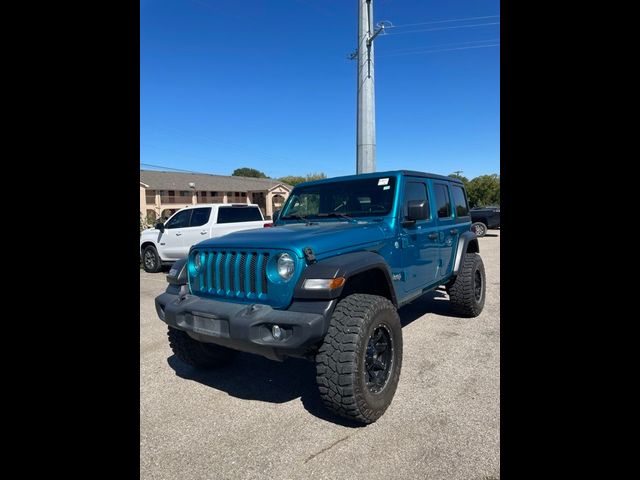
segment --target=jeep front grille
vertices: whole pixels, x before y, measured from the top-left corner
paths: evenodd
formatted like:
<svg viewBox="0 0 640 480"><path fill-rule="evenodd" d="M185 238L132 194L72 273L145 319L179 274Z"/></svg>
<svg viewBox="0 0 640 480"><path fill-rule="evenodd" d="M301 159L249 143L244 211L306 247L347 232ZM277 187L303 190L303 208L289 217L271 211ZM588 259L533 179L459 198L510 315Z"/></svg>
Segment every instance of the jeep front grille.
<svg viewBox="0 0 640 480"><path fill-rule="evenodd" d="M246 298L258 298L265 299L268 294L268 279L266 270L269 253L265 252L245 251L229 250L202 250L204 257L202 263L203 267L198 275L189 276L193 293L206 293L223 297Z"/></svg>

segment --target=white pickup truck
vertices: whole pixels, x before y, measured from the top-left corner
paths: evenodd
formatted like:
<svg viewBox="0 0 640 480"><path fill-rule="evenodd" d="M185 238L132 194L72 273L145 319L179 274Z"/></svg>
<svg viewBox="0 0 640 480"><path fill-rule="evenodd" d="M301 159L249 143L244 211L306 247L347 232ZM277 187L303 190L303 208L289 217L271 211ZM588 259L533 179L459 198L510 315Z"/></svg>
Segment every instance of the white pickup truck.
<svg viewBox="0 0 640 480"><path fill-rule="evenodd" d="M220 236L237 231L273 226L271 222L265 221L259 206L255 204L199 204L183 208L170 217L165 224L159 222L155 228L144 230L140 237L140 253L144 270L151 273L158 272L161 268L187 256L191 246L204 240Z"/></svg>

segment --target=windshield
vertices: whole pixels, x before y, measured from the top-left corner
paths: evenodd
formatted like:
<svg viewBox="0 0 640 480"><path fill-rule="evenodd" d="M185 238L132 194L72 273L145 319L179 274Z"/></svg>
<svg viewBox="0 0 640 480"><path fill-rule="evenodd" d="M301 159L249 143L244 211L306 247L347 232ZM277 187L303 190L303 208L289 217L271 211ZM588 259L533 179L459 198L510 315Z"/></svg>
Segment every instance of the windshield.
<svg viewBox="0 0 640 480"><path fill-rule="evenodd" d="M384 177L382 178L369 178L360 180L340 181L295 188L284 206L281 217L283 219L300 217L315 218L344 215L352 217L373 216L387 215L392 209L396 182L396 177Z"/></svg>

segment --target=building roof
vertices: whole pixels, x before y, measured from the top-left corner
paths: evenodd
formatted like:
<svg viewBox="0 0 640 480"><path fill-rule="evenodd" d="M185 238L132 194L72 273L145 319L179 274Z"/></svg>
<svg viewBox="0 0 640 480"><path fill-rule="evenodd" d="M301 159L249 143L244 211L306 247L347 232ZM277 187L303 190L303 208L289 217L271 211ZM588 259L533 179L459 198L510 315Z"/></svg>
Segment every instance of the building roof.
<svg viewBox="0 0 640 480"><path fill-rule="evenodd" d="M213 174L173 172L144 170L140 169L140 182L149 186L148 188L155 190L178 190L186 191L190 190L189 183L195 183L195 189L199 191L225 191L234 192L261 191L268 190L278 185L282 185L290 189L294 188L292 186L278 181L274 179L265 179L246 177L214 175Z"/></svg>

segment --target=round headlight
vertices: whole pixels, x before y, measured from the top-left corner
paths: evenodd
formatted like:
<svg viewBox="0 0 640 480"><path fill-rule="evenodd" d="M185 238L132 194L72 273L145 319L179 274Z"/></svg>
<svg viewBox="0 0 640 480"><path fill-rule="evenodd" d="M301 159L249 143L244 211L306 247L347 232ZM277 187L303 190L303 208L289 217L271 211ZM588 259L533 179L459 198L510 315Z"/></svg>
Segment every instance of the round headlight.
<svg viewBox="0 0 640 480"><path fill-rule="evenodd" d="M202 263L201 253L199 252L195 252L194 257L194 265L196 269L196 270L200 270Z"/></svg>
<svg viewBox="0 0 640 480"><path fill-rule="evenodd" d="M288 253L283 253L279 255L277 262L277 271L281 278L285 280L289 280L292 276L294 272L295 267L295 263L293 259Z"/></svg>

